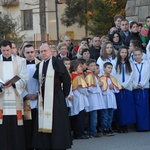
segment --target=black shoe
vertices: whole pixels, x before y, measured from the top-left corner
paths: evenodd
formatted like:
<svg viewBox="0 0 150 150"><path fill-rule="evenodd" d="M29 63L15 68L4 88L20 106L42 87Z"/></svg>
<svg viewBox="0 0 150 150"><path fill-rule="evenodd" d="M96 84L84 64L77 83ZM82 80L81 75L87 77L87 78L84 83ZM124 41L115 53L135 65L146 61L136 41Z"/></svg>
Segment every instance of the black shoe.
<svg viewBox="0 0 150 150"><path fill-rule="evenodd" d="M108 134L109 131L106 129L105 130L104 128L103 133L104 136Z"/></svg>
<svg viewBox="0 0 150 150"><path fill-rule="evenodd" d="M98 138L102 136L101 133L98 133L90 135L91 137Z"/></svg>
<svg viewBox="0 0 150 150"><path fill-rule="evenodd" d="M107 136L114 136L113 131L111 130L109 130Z"/></svg>
<svg viewBox="0 0 150 150"><path fill-rule="evenodd" d="M82 136L77 136L73 138L75 139L89 139L89 137L85 135L80 135Z"/></svg>
<svg viewBox="0 0 150 150"><path fill-rule="evenodd" d="M127 125L126 125L124 126L123 127L123 133L128 133Z"/></svg>

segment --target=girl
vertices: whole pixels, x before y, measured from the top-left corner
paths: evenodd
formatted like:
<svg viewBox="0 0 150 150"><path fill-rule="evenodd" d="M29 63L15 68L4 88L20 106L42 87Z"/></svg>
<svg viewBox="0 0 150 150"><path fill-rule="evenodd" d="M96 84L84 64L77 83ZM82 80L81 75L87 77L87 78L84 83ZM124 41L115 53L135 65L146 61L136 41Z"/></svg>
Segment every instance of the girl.
<svg viewBox="0 0 150 150"><path fill-rule="evenodd" d="M88 93L87 88L88 87L84 79L84 74L83 76L82 67L81 69L80 64L77 60L73 60L70 65L70 70L72 81L72 87L74 98L74 100L72 102L72 107L70 109L70 115L73 116L74 125L73 130L74 138L77 139L86 139L89 138L85 135L84 134L84 120L85 108L89 106L89 105L87 97Z"/></svg>
<svg viewBox="0 0 150 150"><path fill-rule="evenodd" d="M113 44L109 41L108 41L104 43L102 47L101 53L101 57L98 58L97 63L100 67L100 74L98 75L100 75L104 74L103 65L105 62L111 62L113 65L114 66L114 65L116 61L115 58L116 60L115 50L114 52ZM115 68L113 67L112 74L112 75L115 74Z"/></svg>
<svg viewBox="0 0 150 150"><path fill-rule="evenodd" d="M124 133L128 132L127 127L128 124L132 124L135 123L135 107L132 92L132 87L133 71L133 66L131 62L130 63L129 58L128 49L124 46L119 49L116 62L116 68L115 66L116 71L116 75L115 76L118 80L121 86L122 86L122 91L121 89L119 93L116 93L117 108L116 113L116 119L119 126L119 131L120 133Z"/></svg>

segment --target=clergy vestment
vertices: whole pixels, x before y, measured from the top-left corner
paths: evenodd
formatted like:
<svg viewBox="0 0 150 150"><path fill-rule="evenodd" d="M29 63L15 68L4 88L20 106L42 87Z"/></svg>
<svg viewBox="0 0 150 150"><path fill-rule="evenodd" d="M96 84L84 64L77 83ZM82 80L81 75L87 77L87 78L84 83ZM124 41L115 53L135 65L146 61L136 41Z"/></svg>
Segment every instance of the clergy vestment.
<svg viewBox="0 0 150 150"><path fill-rule="evenodd" d="M35 128L34 132L32 145L34 148L49 149L66 149L71 147L72 143L71 139L71 135L69 121L68 112L65 99L69 94L71 83L70 77L68 72L62 61L52 56L49 60L45 61L43 61L39 64L37 66L36 73L35 71L34 78L35 78L39 81L40 87L39 99L38 102L40 106L38 106L38 114L36 118ZM63 83L63 90L61 87L61 83ZM50 121L46 122L46 120L47 119ZM51 81L48 84L47 81ZM51 95L48 98L47 95ZM47 107L45 103L49 105ZM46 108L47 112L44 112ZM40 100L43 99L43 101ZM49 109L51 108L52 110ZM45 124L45 129L44 127Z"/></svg>
<svg viewBox="0 0 150 150"><path fill-rule="evenodd" d="M34 74L36 69L36 63L37 65L40 61L36 58L34 60L30 61L26 60L26 66L28 74L29 79L27 85L27 89L23 91L23 94L22 94L24 98L25 102L24 103L24 112L25 110L24 119L25 132L26 142L26 146L27 148L31 148L31 145L33 133L35 120L36 115L37 111L36 108L37 110L37 99L33 100L25 99L25 96L28 94L36 94L38 91L38 81L35 79L33 77Z"/></svg>
<svg viewBox="0 0 150 150"><path fill-rule="evenodd" d="M16 75L20 77L20 78L14 85L7 88L4 88L1 94L0 95L0 141L0 149L3 150L25 150L25 138L24 134L23 117L23 107L22 92L24 89L26 85L27 81L28 78L24 60L22 59L17 59L12 55L7 59L0 55L0 69L1 67L0 75L0 79L5 82L6 82L12 78Z"/></svg>

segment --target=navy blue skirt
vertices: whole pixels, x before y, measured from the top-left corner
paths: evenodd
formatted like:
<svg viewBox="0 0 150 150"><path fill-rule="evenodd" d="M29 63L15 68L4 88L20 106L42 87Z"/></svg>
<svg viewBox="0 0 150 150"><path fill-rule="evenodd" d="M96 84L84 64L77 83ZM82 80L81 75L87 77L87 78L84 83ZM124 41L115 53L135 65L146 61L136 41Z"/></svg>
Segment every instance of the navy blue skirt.
<svg viewBox="0 0 150 150"><path fill-rule="evenodd" d="M135 107L132 91L126 90L128 89L124 89L122 90L118 93L116 93L117 111L116 109L116 120L119 126L131 124L134 124L136 122Z"/></svg>
<svg viewBox="0 0 150 150"><path fill-rule="evenodd" d="M148 89L143 89L145 90L139 89L135 89L137 90L133 90L133 95L135 103L136 115L137 122L136 120L137 126L137 130L149 130L150 128L150 116L149 112L150 114L149 110L150 112L149 107L149 96Z"/></svg>

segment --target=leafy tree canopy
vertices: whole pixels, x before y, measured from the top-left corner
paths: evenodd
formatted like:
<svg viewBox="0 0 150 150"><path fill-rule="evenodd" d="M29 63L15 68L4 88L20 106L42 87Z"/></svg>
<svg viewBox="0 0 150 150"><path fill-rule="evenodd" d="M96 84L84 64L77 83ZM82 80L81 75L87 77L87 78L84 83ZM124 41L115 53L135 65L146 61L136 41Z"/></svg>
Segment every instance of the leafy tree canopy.
<svg viewBox="0 0 150 150"><path fill-rule="evenodd" d="M63 25L64 25L67 27L74 25L76 23L81 27L85 26L85 30L89 30L92 35L102 35L107 34L109 29L113 24L113 18L116 14L120 14L124 15L125 11L126 0L121 0L123 1L117 0L66 0L66 3L67 7L66 7L61 19Z"/></svg>
<svg viewBox="0 0 150 150"><path fill-rule="evenodd" d="M21 42L25 35L21 36L19 36L19 33L21 29L21 27L19 27L17 21L16 21L9 15L1 15L0 18L0 40L6 39L11 40L13 40L15 42Z"/></svg>

